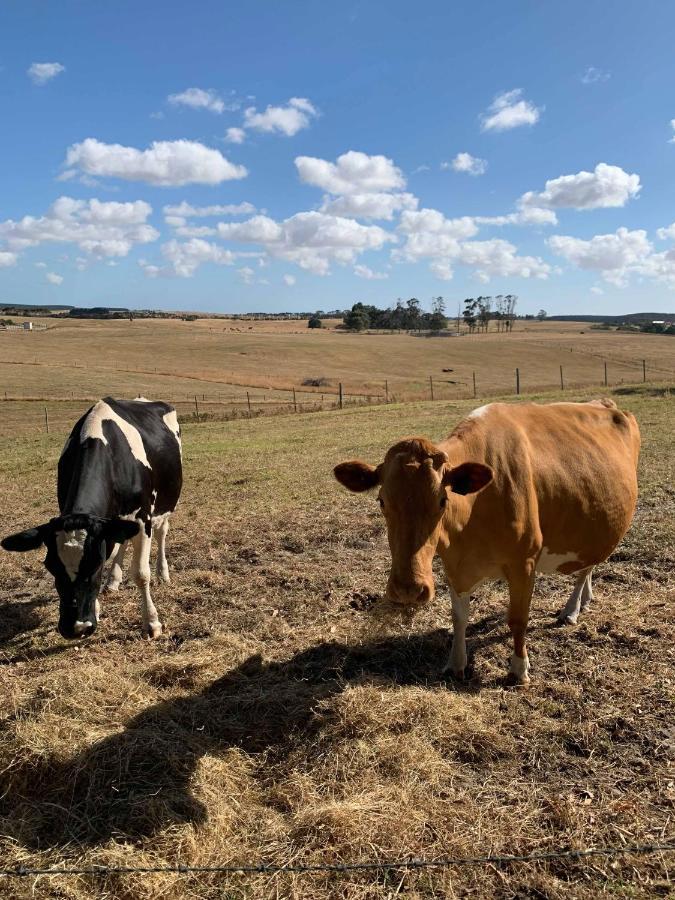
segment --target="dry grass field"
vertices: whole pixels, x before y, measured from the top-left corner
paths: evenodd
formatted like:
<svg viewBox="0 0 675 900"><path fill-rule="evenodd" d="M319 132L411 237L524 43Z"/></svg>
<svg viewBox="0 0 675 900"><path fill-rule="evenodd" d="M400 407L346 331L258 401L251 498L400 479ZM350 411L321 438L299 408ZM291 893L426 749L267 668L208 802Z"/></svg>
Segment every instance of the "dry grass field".
<svg viewBox="0 0 675 900"><path fill-rule="evenodd" d="M256 410L289 404L293 387L301 403L330 405L341 381L347 394L384 398L386 381L390 399L428 399L431 375L436 399L456 400L472 397L475 371L478 397L515 391L515 368L519 367L522 392L559 388L561 365L566 388L604 384L604 362L608 362L608 385L642 381L642 360L646 360L648 380L675 379L675 342L670 336L594 331L584 324L518 321L514 333L434 337L404 334L349 334L330 329L308 330L305 323L202 319L192 322L176 320L66 321L46 319L48 330L32 332L0 332L0 401L4 398L43 398L50 401L89 400L105 395L133 396L139 394L174 401L183 415L194 410L195 394L201 403L200 411L214 414L229 409L245 410L247 389ZM23 414L15 416L1 408L0 431L28 421ZM44 415L40 406L29 428L39 431ZM313 388L302 384L309 379L326 379L325 387ZM67 421L56 406L51 412L61 422Z"/></svg>
<svg viewBox="0 0 675 900"><path fill-rule="evenodd" d="M186 485L168 542L174 584L153 586L166 634L154 644L141 640L135 587L104 598L102 624L90 640L68 644L56 634L57 602L39 554L0 554L0 832L2 865L141 865L346 862L364 859L508 854L673 840L675 833L675 490L673 478L675 400L667 386L646 385L606 391L639 419L643 436L639 507L633 527L610 561L597 569L596 602L574 628L560 628L554 618L571 587L569 578L539 578L528 639L534 679L528 690L508 690L503 680L510 651L502 586L485 586L474 600L469 636L471 678L460 684L438 674L450 640L450 605L446 590L411 623L383 622L370 612L384 586L389 556L376 499L348 495L331 478L333 464L356 454L376 462L390 443L408 432L440 438L474 405L470 400L354 408L306 415L190 423L184 428ZM247 898L382 900L389 898L643 898L674 896L675 857L667 853L415 871L310 875L130 874L0 879L0 896L15 898L117 898L121 900ZM157 352L204 378L230 369L244 378L264 380L257 335L228 339L201 324L191 330L193 354L174 337L182 324L78 325L12 342L17 358L44 340L42 361L60 365L41 385L61 390L75 349L114 378L114 361L140 362L139 349L113 340L114 356L94 340L109 327L144 333L150 362ZM420 374L470 347L494 354L497 338L427 340L393 336L317 335L294 357L292 335L283 335L273 361L280 380L319 373L367 384L389 371L404 373L416 346L425 348ZM55 512L55 466L68 428L41 435L20 424L32 407L16 405L14 423L0 436L0 519L3 534L44 520ZM556 366L561 333L545 331L499 339L541 361ZM598 349L627 354L625 338L591 333L570 356L586 360ZM658 338L636 336L629 353L665 363ZM229 360L235 346L248 348L250 367ZM366 341L373 341L372 362L359 358ZM585 399L603 391L570 391L568 398Z"/></svg>

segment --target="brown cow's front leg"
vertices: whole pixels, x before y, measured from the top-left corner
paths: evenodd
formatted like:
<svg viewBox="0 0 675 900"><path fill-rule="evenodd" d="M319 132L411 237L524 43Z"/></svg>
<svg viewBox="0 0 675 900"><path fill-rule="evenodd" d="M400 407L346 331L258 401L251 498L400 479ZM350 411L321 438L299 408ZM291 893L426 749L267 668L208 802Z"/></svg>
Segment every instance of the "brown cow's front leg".
<svg viewBox="0 0 675 900"><path fill-rule="evenodd" d="M529 684L529 662L525 640L525 636L528 624L531 598L533 590L535 573L535 559L528 559L524 569L517 572L508 572L508 579L510 600L508 614L508 624L513 637L514 650L509 669L509 682L517 684Z"/></svg>

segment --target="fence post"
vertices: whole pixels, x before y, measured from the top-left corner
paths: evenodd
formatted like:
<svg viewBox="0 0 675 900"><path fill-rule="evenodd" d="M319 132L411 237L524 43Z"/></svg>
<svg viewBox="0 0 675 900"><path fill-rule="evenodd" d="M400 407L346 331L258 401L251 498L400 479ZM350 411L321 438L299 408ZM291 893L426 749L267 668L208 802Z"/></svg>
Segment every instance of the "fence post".
<svg viewBox="0 0 675 900"><path fill-rule="evenodd" d="M339 384L339 408L342 409L343 407L343 386L341 382Z"/></svg>
<svg viewBox="0 0 675 900"><path fill-rule="evenodd" d="M516 394L519 395L520 393L520 379L519 368L516 368Z"/></svg>
<svg viewBox="0 0 675 900"><path fill-rule="evenodd" d="M605 360L604 365L604 385L607 386L608 384L607 366L607 362Z"/></svg>
<svg viewBox="0 0 675 900"><path fill-rule="evenodd" d="M430 396L432 401L434 400L433 381L433 379L431 375L429 376L430 390Z"/></svg>
<svg viewBox="0 0 675 900"><path fill-rule="evenodd" d="M385 401L388 405L389 399L388 384L388 380L385 380Z"/></svg>
<svg viewBox="0 0 675 900"><path fill-rule="evenodd" d="M561 364L560 367L560 382L561 390L564 390L563 369L563 367Z"/></svg>
<svg viewBox="0 0 675 900"><path fill-rule="evenodd" d="M48 411L46 406L44 409L45 421L46 433L49 433L49 428Z"/></svg>
<svg viewBox="0 0 675 900"><path fill-rule="evenodd" d="M473 376L473 394L474 400L477 396L476 385L476 374L474 370L472 374Z"/></svg>
<svg viewBox="0 0 675 900"><path fill-rule="evenodd" d="M251 418L251 406L250 395L248 391L246 392L247 396L248 414L249 418Z"/></svg>
<svg viewBox="0 0 675 900"><path fill-rule="evenodd" d="M196 414L196 418L198 422L199 420L199 410L198 406L197 395L195 395L194 398Z"/></svg>
<svg viewBox="0 0 675 900"><path fill-rule="evenodd" d="M646 361L644 358L642 362L643 374L643 382L646 382Z"/></svg>
<svg viewBox="0 0 675 900"><path fill-rule="evenodd" d="M296 393L294 386L292 390L293 394L293 399L294 411L297 412L297 408Z"/></svg>

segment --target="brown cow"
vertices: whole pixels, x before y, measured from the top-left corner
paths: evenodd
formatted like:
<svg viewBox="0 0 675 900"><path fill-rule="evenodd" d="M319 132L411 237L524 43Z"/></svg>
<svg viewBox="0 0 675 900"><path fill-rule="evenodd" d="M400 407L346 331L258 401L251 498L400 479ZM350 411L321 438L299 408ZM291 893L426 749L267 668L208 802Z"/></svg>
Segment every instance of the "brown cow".
<svg viewBox="0 0 675 900"><path fill-rule="evenodd" d="M635 417L618 409L613 401L603 399L585 403L517 404L493 403L475 410L439 445L420 437L406 438L390 448L377 468L358 460L341 463L333 470L338 481L352 491L361 492L379 486L378 500L385 516L392 561L386 596L394 603L411 608L433 599L435 589L431 564L436 553L441 557L452 594L453 643L447 667L461 679L467 662L465 636L471 592L486 580L506 580L509 587L508 623L515 643L510 668L511 681L528 683L529 662L525 642L535 572L576 574L576 584L560 619L573 625L590 600L592 567L608 558L629 527L637 500L636 468L641 441Z"/></svg>

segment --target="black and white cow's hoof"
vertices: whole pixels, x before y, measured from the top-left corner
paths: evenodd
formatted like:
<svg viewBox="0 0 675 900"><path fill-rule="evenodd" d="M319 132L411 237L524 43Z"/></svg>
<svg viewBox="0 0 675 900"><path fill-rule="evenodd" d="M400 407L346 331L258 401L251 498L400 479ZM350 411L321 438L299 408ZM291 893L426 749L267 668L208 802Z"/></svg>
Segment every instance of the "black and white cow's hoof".
<svg viewBox="0 0 675 900"><path fill-rule="evenodd" d="M163 631L163 627L161 622L156 622L150 623L146 626L146 636L151 640L157 639L161 636Z"/></svg>

